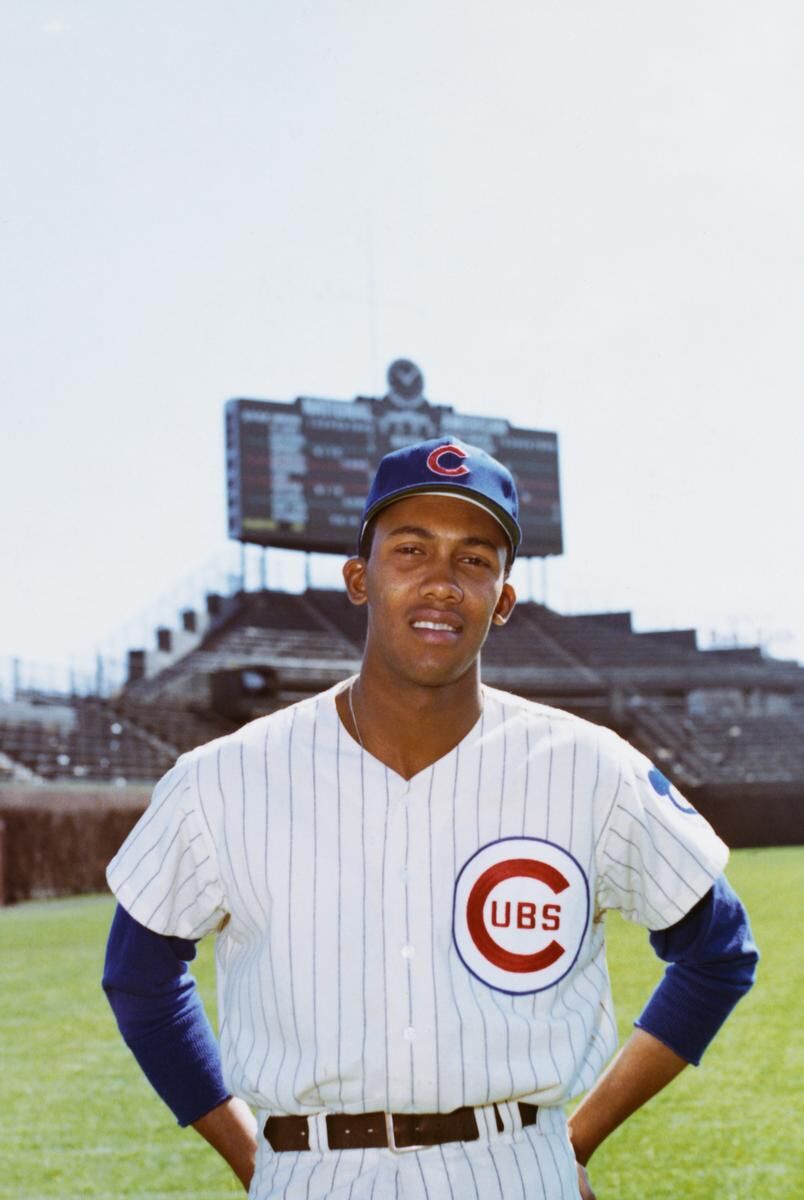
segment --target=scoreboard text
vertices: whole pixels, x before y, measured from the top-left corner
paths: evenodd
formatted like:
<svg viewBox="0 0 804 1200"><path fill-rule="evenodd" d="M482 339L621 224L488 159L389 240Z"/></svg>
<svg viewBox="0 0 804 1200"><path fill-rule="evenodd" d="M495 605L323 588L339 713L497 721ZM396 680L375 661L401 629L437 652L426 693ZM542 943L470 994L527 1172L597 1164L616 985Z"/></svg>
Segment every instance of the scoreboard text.
<svg viewBox="0 0 804 1200"><path fill-rule="evenodd" d="M562 546L557 437L552 433L514 427L504 419L458 414L449 406L434 406L416 394L398 395L394 390L394 372L420 372L406 360L398 360L389 371L390 393L385 397L343 401L302 397L288 403L250 399L230 399L225 408L228 518L230 536L243 542L321 552L355 553L361 511L378 461L389 450L427 438L449 435L479 446L505 463L517 481L523 537L522 556L560 555Z"/></svg>

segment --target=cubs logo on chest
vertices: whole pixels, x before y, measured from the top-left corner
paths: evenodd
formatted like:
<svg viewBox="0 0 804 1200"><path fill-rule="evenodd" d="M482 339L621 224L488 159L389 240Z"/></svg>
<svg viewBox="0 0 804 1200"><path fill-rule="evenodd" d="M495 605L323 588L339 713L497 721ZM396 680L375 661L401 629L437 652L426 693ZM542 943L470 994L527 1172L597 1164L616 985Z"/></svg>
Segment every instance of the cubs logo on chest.
<svg viewBox="0 0 804 1200"><path fill-rule="evenodd" d="M565 848L539 838L516 837L498 840L481 848L463 865L456 880L453 913L453 936L458 955L469 971L489 987L512 994L532 993L554 986L568 973L576 961L588 927L590 911L589 881L579 863Z"/></svg>

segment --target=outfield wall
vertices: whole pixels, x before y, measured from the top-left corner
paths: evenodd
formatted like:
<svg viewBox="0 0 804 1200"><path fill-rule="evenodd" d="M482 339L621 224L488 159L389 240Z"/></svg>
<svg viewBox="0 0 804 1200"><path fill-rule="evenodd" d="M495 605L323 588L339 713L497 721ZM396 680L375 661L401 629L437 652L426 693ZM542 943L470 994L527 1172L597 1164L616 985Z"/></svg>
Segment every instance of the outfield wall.
<svg viewBox="0 0 804 1200"><path fill-rule="evenodd" d="M696 789L686 788L685 793L698 810L713 826L731 848L749 848L804 844L804 788L800 782L742 784L738 787L727 784L709 784Z"/></svg>
<svg viewBox="0 0 804 1200"><path fill-rule="evenodd" d="M6 904L31 899L101 891L105 889L105 867L147 805L152 789L140 786L120 788L99 785L22 786L0 786L0 903ZM726 785L711 785L697 789L688 789L686 794L732 848L804 844L804 793L801 784L744 784L739 789Z"/></svg>
<svg viewBox="0 0 804 1200"><path fill-rule="evenodd" d="M105 890L105 867L147 805L152 789L138 786L118 788L101 785L25 786L14 785L0 787L0 903L7 904L29 899L87 893Z"/></svg>

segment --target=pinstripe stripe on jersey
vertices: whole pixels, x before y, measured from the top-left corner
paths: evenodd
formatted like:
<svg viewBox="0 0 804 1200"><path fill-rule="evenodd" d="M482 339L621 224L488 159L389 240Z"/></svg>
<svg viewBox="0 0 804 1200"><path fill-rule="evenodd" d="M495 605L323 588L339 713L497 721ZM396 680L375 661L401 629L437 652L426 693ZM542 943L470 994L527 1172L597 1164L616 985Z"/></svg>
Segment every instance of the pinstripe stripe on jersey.
<svg viewBox="0 0 804 1200"><path fill-rule="evenodd" d="M175 765L162 779L155 790L151 804L136 825L126 842L128 856L134 860L129 863L130 868L115 884L120 888L124 888L135 873L139 873L144 855L141 851L138 858L134 854L134 847L138 845L140 839L152 826L159 827L159 820L164 814L164 810L174 798L180 787L183 793L188 791L186 755L175 763Z"/></svg>
<svg viewBox="0 0 804 1200"><path fill-rule="evenodd" d="M310 767L312 778L312 829L313 849L312 904L314 913L318 911L318 895L319 873L318 869L319 849L319 827L318 816L319 802L316 763L316 745L318 725L318 706L316 706L313 722L310 753ZM314 1030L312 1075L313 1087L317 1090L319 1083L319 1004L317 940L319 936L319 923L314 926L310 966Z"/></svg>
<svg viewBox="0 0 804 1200"><path fill-rule="evenodd" d="M527 819L529 788L529 780L531 745L531 729L530 724L525 724L525 765L523 775L522 802L522 815L521 832L523 836L525 835Z"/></svg>
<svg viewBox="0 0 804 1200"><path fill-rule="evenodd" d="M238 1048L231 1058L233 1065L227 1078L227 1086L234 1090L242 1085L243 1074L242 1065L250 1038L252 1053L255 1039L255 1023L253 1019L253 996L249 988L243 988L241 1003L237 1007L227 1006L221 1015L221 1036ZM223 746L219 746L214 761L216 779L215 784L219 797L223 800L222 763ZM234 979L238 982L246 978L246 963L235 964L233 971ZM238 798L236 776L228 789L232 811ZM240 907L249 907L249 900L244 893L240 893ZM260 928L259 922L250 917L254 932ZM241 788L240 811L244 810L244 799ZM203 805L203 786L199 786L199 796ZM228 855L228 831L224 831L227 841L226 850ZM232 820L232 834L238 831Z"/></svg>
<svg viewBox="0 0 804 1200"><path fill-rule="evenodd" d="M410 820L409 805L404 803L404 854L403 858L404 900L404 924L405 948L411 944L410 906L410 888L409 883L410 861ZM412 966L410 956L405 959L407 981L407 1014L408 1020L406 1031L414 1027ZM416 1110L416 1086L414 1062L414 1049L412 1041L407 1041L408 1050L410 1089L409 1095L412 1111Z"/></svg>
<svg viewBox="0 0 804 1200"><path fill-rule="evenodd" d="M264 820L264 814L260 814L256 806L247 805L245 762L245 749L241 742L239 749L240 796L242 813L241 820L242 842L243 847L242 854L246 869L246 874L251 893L251 902L262 919L260 926L267 916L263 898L256 888L252 872L251 856L248 851L248 813L253 812L252 822ZM260 1024L258 1009L262 1004L262 991L255 995L254 989L249 989L249 1004L250 1030L246 1030L246 1037L250 1036L250 1041L241 1054L244 1059L249 1060L255 1052L258 1031ZM256 947L250 958L254 959L259 955Z"/></svg>
<svg viewBox="0 0 804 1200"><path fill-rule="evenodd" d="M515 1087L510 1052L510 1026L503 1003L498 993L492 989L489 993L492 1002L501 1018L500 1022L504 1036L505 1048L502 1060L507 1068L507 1080L502 1095L515 1095ZM504 779L505 743L505 723L499 719L492 725L494 716L493 705L487 702L484 711L487 707L489 711L489 727L502 727L503 741L502 764L492 763L494 783L499 778ZM497 822L497 839L501 836L505 794L502 787L492 786L489 790L493 796L497 796L498 817ZM481 754L478 774L477 797L478 812L480 805L480 798L483 782L483 741L481 737ZM491 1103L498 1088L493 1085L493 1077L489 1071L488 1085L484 1103Z"/></svg>
<svg viewBox="0 0 804 1200"><path fill-rule="evenodd" d="M693 852L690 846L679 838L672 828L664 824L654 812L647 811L648 820L658 825L664 835L672 840L677 848L676 853L680 852L686 858L691 859L699 870L714 882L715 874L701 861L700 857ZM676 872L671 860L662 855L672 871ZM684 880L689 888L689 881Z"/></svg>
<svg viewBox="0 0 804 1200"><path fill-rule="evenodd" d="M139 855L126 875L122 878L117 886L122 890L126 888L135 877L138 890L131 893L131 904L138 904L144 893L150 889L155 880L159 877L165 861L176 838L175 833L165 848L161 846L160 838L158 838L144 850L138 847ZM155 851L161 848L162 852L155 865L151 863L150 874L146 875L144 865L146 859ZM154 911L158 911L165 899L169 898L171 892L168 888ZM189 814L185 814L178 822L177 833L189 818Z"/></svg>
<svg viewBox="0 0 804 1200"><path fill-rule="evenodd" d="M634 856L638 863L638 867L621 858L616 857L613 852L606 850L605 855L614 865L621 868L630 876L634 876L638 879L647 879L646 870L644 859L640 848L632 839L628 838L618 830L614 829L609 833L618 839L633 850ZM652 884L661 894L677 915L676 919L680 919L686 910L683 905L674 899L662 886L655 877ZM648 899L644 889L630 888L622 884L618 887L623 891L635 895L642 901L645 908L650 908L657 918L661 919L662 914Z"/></svg>
<svg viewBox="0 0 804 1200"><path fill-rule="evenodd" d="M525 1008L520 1002L521 998L516 996L506 996L502 1009L506 1024L509 1054L517 1044L513 1057L523 1061L531 1062L533 1027ZM527 732L527 726L522 730L522 722L515 713L513 721L507 716L505 707L501 700L497 698L498 720L502 733L503 774L504 776L507 759L516 763L516 758L511 755L510 743L519 729L519 742L524 742L526 750L524 757L525 765L523 774L527 780L529 765L527 753L528 739L522 735ZM501 792L500 806L499 835L508 834L519 828L515 817L516 767L508 771L509 789ZM526 807L523 800L523 814Z"/></svg>
<svg viewBox="0 0 804 1200"><path fill-rule="evenodd" d="M686 878L661 849L648 823L632 813L630 816L631 820L642 827L646 839L656 856L684 887L688 892L692 890L691 886ZM675 907L683 912L686 911L686 907L676 901L662 888L662 892ZM669 834L671 833L654 816L654 821L658 822L660 831ZM620 812L626 812L624 806L618 804L615 809Z"/></svg>
<svg viewBox="0 0 804 1200"><path fill-rule="evenodd" d="M388 1112L392 1111L390 1086L391 1082L390 1061L390 1041L388 987L388 954L386 926L383 921L381 936L382 958L383 1002L384 1034L383 1044L385 1069L384 1080L384 1111ZM385 819L382 854L381 899L384 906L386 898L387 857L389 838L390 784L387 766L384 772L385 794ZM371 1111L371 1106L366 1110Z"/></svg>
<svg viewBox="0 0 804 1200"><path fill-rule="evenodd" d="M489 1056L489 1039L487 1018L479 998L474 977L467 980L464 976L459 976L468 990L474 1001L481 1020L485 1069L487 1085L483 1098L484 1103L488 1102L491 1085L491 1068ZM483 750L486 712L484 707L480 720L480 734L477 744L477 764L476 771L478 782L476 798L476 823L477 831L475 845L482 845L481 837L479 803L479 782L482 771ZM455 806L453 810L453 830L457 831L460 827L457 805L457 797L454 791L453 798ZM454 979L456 950L452 941L450 947L450 960L453 966L452 976ZM459 860L455 859L455 876L468 855L464 853ZM467 772L471 780L471 774Z"/></svg>
<svg viewBox="0 0 804 1200"><path fill-rule="evenodd" d="M343 967L341 949L343 945L342 912L342 890L344 879L342 848L342 833L341 746L343 730L339 722L336 731L336 818L337 889L338 902L336 907L338 959L337 974L337 1060L338 1098L341 1108L343 1104L343 1077L342 1064L343 1042Z"/></svg>
<svg viewBox="0 0 804 1200"><path fill-rule="evenodd" d="M546 840L551 841L552 795L554 747L553 721L548 717L546 724L546 730L548 746L548 754L546 788L546 805L547 809L544 830L544 836ZM546 1037L547 1053L553 1072L553 1076L557 1079L561 1077L561 1071L553 1050L554 1010L558 992L554 989L550 994L547 1018Z"/></svg>
<svg viewBox="0 0 804 1200"><path fill-rule="evenodd" d="M196 843L203 842L203 835L198 831L188 839L187 845L180 858L178 868L181 872L187 870L184 860L187 855L192 856ZM158 918L159 911L171 897L170 891L166 891L148 917L147 921L143 923L150 927ZM174 894L174 900L178 902L182 889L186 889L193 882L192 875L188 873L185 878L184 883L177 888ZM200 861L199 865L203 866L210 861L210 855L205 855ZM178 919L183 915L185 910L191 906L192 901L188 901L185 909L179 910Z"/></svg>
<svg viewBox="0 0 804 1200"><path fill-rule="evenodd" d="M499 709L499 719L502 730L502 760L500 768L499 797L499 812L497 837L500 839L503 833L503 809L507 795L506 786L507 746L508 737L507 733L508 727L508 722L506 722L502 710L502 705L498 705Z"/></svg>
<svg viewBox="0 0 804 1200"><path fill-rule="evenodd" d="M600 823L595 843L595 850L599 849L604 841L610 826L611 820L617 804L623 783L623 773L621 765L617 763L617 770L613 793L609 801L605 817ZM598 764L599 762L599 746L598 748Z"/></svg>
<svg viewBox="0 0 804 1200"><path fill-rule="evenodd" d="M461 1051L459 1057L461 1080L461 1094L466 1095L466 1060L462 1050L465 1044L465 1025L463 1012L461 1006L457 1003L454 964L450 964L454 967L448 971L448 976L452 1001L452 1006L457 1018L458 1044ZM456 749L454 757L454 770L451 794L451 835L452 863L451 878L456 878L458 870L456 841L457 833L457 816L456 805L457 785L460 763L460 744ZM457 954L454 943L450 940L448 953L451 960ZM433 953L435 945L435 939L433 939Z"/></svg>
<svg viewBox="0 0 804 1200"><path fill-rule="evenodd" d="M276 1041L280 1048L280 1058L279 1075L286 1053L286 1038L282 1016L275 970L269 969L273 1004L274 1022L265 1021L266 1045L263 1061L257 1073L257 1088L261 1090L270 1087L269 1063L272 1049L272 1041ZM268 767L269 759L270 726L266 724L263 748L265 792L264 818L265 822L264 854L265 874L265 897L271 897L269 856L271 826L271 798L270 775ZM273 1038L274 1029L278 1036Z"/></svg>
<svg viewBox="0 0 804 1200"><path fill-rule="evenodd" d="M436 1111L442 1111L441 1084L442 1075L441 1070L439 1027L439 1010L440 1006L437 983L436 956L436 939L434 935L430 938L430 968L433 1000L432 1004L435 1053L435 1089ZM437 769L431 768L427 802L428 892L430 912L435 911L435 897L433 873L433 832L432 828L433 806L433 786Z"/></svg>
<svg viewBox="0 0 804 1200"><path fill-rule="evenodd" d="M298 1103L298 1078L303 1052L302 1042L298 1025L299 1016L294 964L294 952L297 948L297 940L294 936L293 922L296 906L294 902L294 884L299 882L294 869L295 831L294 779L293 746L297 715L297 711L293 711L288 736L287 760L288 764L288 810L289 846L287 937L288 975L290 1002L294 1033L298 1048L298 1062L293 1077L293 1082L291 1091L292 1103Z"/></svg>
<svg viewBox="0 0 804 1200"><path fill-rule="evenodd" d="M143 895L160 876L164 868L165 863L179 838L183 827L189 821L189 814L185 814L178 823L167 845L163 847L158 844L153 848L161 850L161 857L152 866L151 874L143 882L138 893L133 898L134 904ZM167 897L167 893L156 909L156 912Z"/></svg>
<svg viewBox="0 0 804 1200"><path fill-rule="evenodd" d="M528 1016L532 1016L533 1008L533 1000L525 996L515 998L515 1004L516 1008L526 1020L528 1033L527 1042L526 1060L533 1066L533 1077L531 1091L538 1091L539 1079L533 1045L534 1031L534 1025L532 1020L528 1020ZM522 812L521 835L525 836L527 828L531 742L531 725L527 722L524 728L525 748L522 797Z"/></svg>
<svg viewBox="0 0 804 1200"><path fill-rule="evenodd" d="M368 1070L367 1053L368 1019L369 1006L368 1001L369 976L368 953L366 930L367 926L367 872L366 827L365 756L361 751L359 760L361 808L360 835L362 892L361 898L362 928L361 946L362 950L362 1032L361 1055L361 1073L363 1082L362 1093L362 1109L366 1110L368 1100L366 1083Z"/></svg>

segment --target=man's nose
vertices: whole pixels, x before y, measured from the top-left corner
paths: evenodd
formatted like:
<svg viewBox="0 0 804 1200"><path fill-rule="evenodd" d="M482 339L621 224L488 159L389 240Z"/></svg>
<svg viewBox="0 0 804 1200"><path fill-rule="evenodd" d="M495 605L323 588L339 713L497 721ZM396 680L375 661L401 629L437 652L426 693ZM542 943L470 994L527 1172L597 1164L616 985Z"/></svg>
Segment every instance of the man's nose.
<svg viewBox="0 0 804 1200"><path fill-rule="evenodd" d="M421 590L423 596L429 596L442 602L451 601L456 603L463 599L463 591L456 577L455 571L451 559L439 559L434 560L422 583Z"/></svg>

